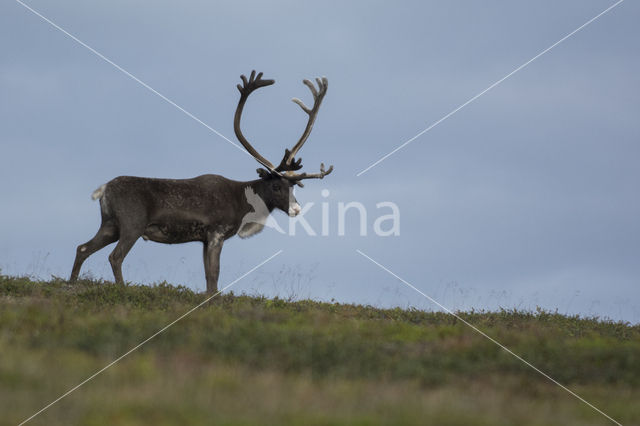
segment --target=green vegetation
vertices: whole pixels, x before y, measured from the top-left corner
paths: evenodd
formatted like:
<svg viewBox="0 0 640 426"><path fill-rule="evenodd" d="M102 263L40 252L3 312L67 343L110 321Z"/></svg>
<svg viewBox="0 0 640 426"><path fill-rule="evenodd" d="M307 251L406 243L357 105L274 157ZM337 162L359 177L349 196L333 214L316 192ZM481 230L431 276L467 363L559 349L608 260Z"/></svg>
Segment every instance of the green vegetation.
<svg viewBox="0 0 640 426"><path fill-rule="evenodd" d="M194 424L250 425L254 424L365 425L381 424L520 425L596 425L613 423L454 318L442 313L301 301L295 302L226 294L215 298L31 421L33 425ZM17 424L205 299L204 295L162 283L155 286L120 285L86 280L70 286L65 280L42 282L0 275L0 425ZM459 313L462 317L568 387L623 424L640 424L640 326L543 312L502 311Z"/></svg>

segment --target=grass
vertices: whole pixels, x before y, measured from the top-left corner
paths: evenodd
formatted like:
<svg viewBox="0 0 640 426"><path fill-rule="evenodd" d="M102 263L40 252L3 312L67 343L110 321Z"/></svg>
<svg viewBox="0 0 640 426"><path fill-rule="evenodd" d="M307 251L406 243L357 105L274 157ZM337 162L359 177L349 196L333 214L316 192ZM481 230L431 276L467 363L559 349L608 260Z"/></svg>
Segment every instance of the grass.
<svg viewBox="0 0 640 426"><path fill-rule="evenodd" d="M612 424L609 420L555 385L453 317L443 313L302 301L290 301L224 294L196 311L31 421L30 424L62 425L213 424L228 425L273 424L364 425L387 424L512 425L589 425ZM17 424L205 299L187 288L161 284L154 286L120 285L88 280L72 285L62 279L43 282L0 275L0 425ZM640 325L544 312L499 311L458 313L464 318L625 425L640 423Z"/></svg>

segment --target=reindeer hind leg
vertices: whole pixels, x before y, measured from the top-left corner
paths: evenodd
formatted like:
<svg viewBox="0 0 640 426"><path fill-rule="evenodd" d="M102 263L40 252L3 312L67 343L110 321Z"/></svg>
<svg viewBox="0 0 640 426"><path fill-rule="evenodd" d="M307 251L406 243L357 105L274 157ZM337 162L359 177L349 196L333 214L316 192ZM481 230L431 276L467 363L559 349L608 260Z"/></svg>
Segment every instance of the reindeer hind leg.
<svg viewBox="0 0 640 426"><path fill-rule="evenodd" d="M118 243L112 252L109 256L109 259L116 283L120 284L124 284L124 281L122 273L122 264L124 259L131 249L137 240L142 234L144 230L140 231L131 229L125 230L121 229Z"/></svg>
<svg viewBox="0 0 640 426"><path fill-rule="evenodd" d="M95 252L112 243L118 240L118 228L110 222L103 222L96 234L92 239L85 243L78 246L74 263L69 281L73 283L78 279L81 267L84 261Z"/></svg>

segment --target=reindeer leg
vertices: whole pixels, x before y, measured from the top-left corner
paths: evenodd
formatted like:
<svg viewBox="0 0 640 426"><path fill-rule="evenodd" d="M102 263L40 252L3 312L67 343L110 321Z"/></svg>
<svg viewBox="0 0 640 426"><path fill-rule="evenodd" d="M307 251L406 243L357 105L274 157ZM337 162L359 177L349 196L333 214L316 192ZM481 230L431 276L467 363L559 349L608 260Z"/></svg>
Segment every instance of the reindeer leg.
<svg viewBox="0 0 640 426"><path fill-rule="evenodd" d="M78 246L76 256L69 281L72 283L76 281L79 275L81 267L84 261L95 252L112 243L118 240L118 229L112 224L103 222L96 234L91 240Z"/></svg>
<svg viewBox="0 0 640 426"><path fill-rule="evenodd" d="M217 284L219 275L220 263L219 265L220 255L224 240L223 235L216 233L209 236L208 240L204 242L203 254L206 280L207 284L207 294L215 294L218 290Z"/></svg>
<svg viewBox="0 0 640 426"><path fill-rule="evenodd" d="M109 260L111 264L116 284L124 284L124 281L121 268L124 259L139 237L141 233L131 231L127 232L121 230L120 234L120 238L117 245L109 256Z"/></svg>

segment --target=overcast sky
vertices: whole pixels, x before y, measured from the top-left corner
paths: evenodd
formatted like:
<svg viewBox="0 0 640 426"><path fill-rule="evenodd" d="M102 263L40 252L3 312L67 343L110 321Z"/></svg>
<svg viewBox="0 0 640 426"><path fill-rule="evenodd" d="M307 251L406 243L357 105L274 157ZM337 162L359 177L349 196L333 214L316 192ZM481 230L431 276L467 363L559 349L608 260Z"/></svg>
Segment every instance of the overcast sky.
<svg viewBox="0 0 640 426"><path fill-rule="evenodd" d="M230 239L222 250L221 288L281 248L285 252L232 288L236 292L433 309L429 301L357 253L357 248L450 309L542 308L640 322L640 119L639 3L627 0L361 176L356 174L615 3L609 0L543 1L268 2L260 1L64 1L28 0L27 4L233 141L232 118L238 99L239 75L257 69L277 82L250 98L244 120L245 132L262 154L276 163L301 134L307 118L289 98L311 99L301 79L325 75L331 83L312 134L301 153L306 169L315 173L321 161L336 166L332 175L296 191L301 204L312 203L307 220L320 231L322 201L328 203L330 236L282 235L270 229L248 240ZM77 245L91 238L100 224L99 206L89 198L93 190L117 175L187 178L211 172L239 180L254 180L257 162L13 0L0 2L0 199L0 267L5 274L68 277ZM124 279L145 284L166 280L202 291L205 287L200 244L169 246L139 241L125 261ZM373 221L388 210L376 209L376 202L393 201L400 209L400 236L373 236ZM338 206L340 202L361 201L367 208L367 237L361 237L355 211L347 219L347 236L337 236ZM83 272L110 280L109 246L85 262ZM274 218L286 230L289 218L276 212Z"/></svg>

